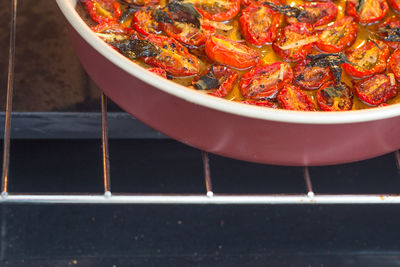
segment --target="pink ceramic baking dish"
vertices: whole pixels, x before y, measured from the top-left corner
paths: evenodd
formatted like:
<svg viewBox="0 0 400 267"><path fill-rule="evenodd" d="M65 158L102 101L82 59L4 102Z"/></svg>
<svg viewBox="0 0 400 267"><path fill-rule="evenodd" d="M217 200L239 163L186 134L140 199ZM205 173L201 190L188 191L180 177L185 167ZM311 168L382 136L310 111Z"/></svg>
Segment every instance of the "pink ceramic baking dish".
<svg viewBox="0 0 400 267"><path fill-rule="evenodd" d="M108 97L133 116L153 128L183 143L209 152L247 161L284 165L321 165L342 163L366 159L384 154L400 148L400 104L374 109L343 112L302 112L272 109L242 104L203 94L169 81L145 70L111 48L95 35L77 13L75 7L78 0L57 0L58 5L68 21L72 44L82 64L90 76Z"/></svg>

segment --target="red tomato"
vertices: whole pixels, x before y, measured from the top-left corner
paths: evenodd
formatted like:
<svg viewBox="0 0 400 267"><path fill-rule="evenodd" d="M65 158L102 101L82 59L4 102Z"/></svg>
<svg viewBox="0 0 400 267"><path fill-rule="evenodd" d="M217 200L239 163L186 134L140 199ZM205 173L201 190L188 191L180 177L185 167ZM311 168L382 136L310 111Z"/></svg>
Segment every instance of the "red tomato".
<svg viewBox="0 0 400 267"><path fill-rule="evenodd" d="M161 68L166 70L166 72L178 77L183 76L188 76L198 74L200 67L197 58L189 53L187 49L174 39L169 37L151 34L146 37L146 39L157 46L161 51L161 53L154 57L144 57L144 62L150 65Z"/></svg>
<svg viewBox="0 0 400 267"><path fill-rule="evenodd" d="M151 68L147 69L147 70L160 76L164 78L167 78L167 74L165 70L161 68Z"/></svg>
<svg viewBox="0 0 400 267"><path fill-rule="evenodd" d="M121 14L121 9L120 5L117 1L113 0L83 0L83 3L93 21L99 23L112 20L116 21L120 16Z"/></svg>
<svg viewBox="0 0 400 267"><path fill-rule="evenodd" d="M326 83L318 90L317 95L317 101L319 106L321 110L326 111L342 111L351 110L353 102L352 99L352 94L350 89L347 85L343 83L339 86L333 81L331 81Z"/></svg>
<svg viewBox="0 0 400 267"><path fill-rule="evenodd" d="M215 34L215 28L208 24L203 23L200 29L195 27L189 23L178 22L174 22L174 24L168 23L161 23L162 28L165 33L169 36L188 46L193 46L197 47L202 45L206 42L207 38L214 34Z"/></svg>
<svg viewBox="0 0 400 267"><path fill-rule="evenodd" d="M286 21L291 24L298 23L307 23L314 27L326 24L332 21L336 18L338 10L335 4L331 2L312 2L301 5L297 6L300 9L304 11L304 15L300 15L298 18L286 16Z"/></svg>
<svg viewBox="0 0 400 267"><path fill-rule="evenodd" d="M239 76L237 72L230 69L225 66L213 66L212 69L215 76L218 80L220 85L214 92L211 92L208 94L223 98L227 96L232 90Z"/></svg>
<svg viewBox="0 0 400 267"><path fill-rule="evenodd" d="M243 101L237 101L240 103L252 105L260 106L264 107L277 108L277 105L274 103L267 100L258 100L260 101L252 100L245 100Z"/></svg>
<svg viewBox="0 0 400 267"><path fill-rule="evenodd" d="M398 0L388 0L389 3L392 8L398 12L400 12L400 1Z"/></svg>
<svg viewBox="0 0 400 267"><path fill-rule="evenodd" d="M249 98L257 100L274 99L281 88L292 81L293 77L293 71L288 63L278 62L269 65L263 66L257 66L250 70L250 71L243 75L240 84L240 89L241 93L245 98Z"/></svg>
<svg viewBox="0 0 400 267"><path fill-rule="evenodd" d="M310 60L304 60L296 65L293 70L294 74L294 82L303 89L312 90L320 88L322 84L328 81L333 80L333 75L329 67L307 66Z"/></svg>
<svg viewBox="0 0 400 267"><path fill-rule="evenodd" d="M400 50L398 49L393 52L393 53L390 57L388 63L388 67L390 71L392 71L395 76L395 77L399 82L400 80Z"/></svg>
<svg viewBox="0 0 400 267"><path fill-rule="evenodd" d="M334 24L330 25L326 28L318 35L319 38L315 45L321 50L327 52L336 53L342 51L346 48L352 45L356 39L358 28L356 23L354 22L352 17L343 17L335 22Z"/></svg>
<svg viewBox="0 0 400 267"><path fill-rule="evenodd" d="M160 24L156 21L154 19L152 15L153 8L149 7L144 7L136 12L135 13L133 19L133 26L136 30L137 31L145 36L149 35L150 34L157 34L161 33L161 28Z"/></svg>
<svg viewBox="0 0 400 267"><path fill-rule="evenodd" d="M244 38L249 42L255 45L260 46L270 43L276 39L277 35L277 31L279 27L281 20L281 15L277 12L264 5L260 4L252 4L242 11L242 16L240 17L240 21L241 31Z"/></svg>
<svg viewBox="0 0 400 267"><path fill-rule="evenodd" d="M315 111L316 109L313 103L309 97L303 92L298 88L292 85L286 85L279 93L277 96L278 102L283 109L291 110L308 111Z"/></svg>
<svg viewBox="0 0 400 267"><path fill-rule="evenodd" d="M204 18L215 21L226 21L231 19L235 17L239 13L240 9L240 0L218 0L214 1L202 0L194 0L194 7L202 14Z"/></svg>
<svg viewBox="0 0 400 267"><path fill-rule="evenodd" d="M212 60L225 65L240 69L245 69L255 65L259 59L259 53L255 50L250 48L246 45L229 39L223 36L213 36L207 40L205 46L205 52L208 57Z"/></svg>
<svg viewBox="0 0 400 267"><path fill-rule="evenodd" d="M115 21L105 21L91 28L92 30L93 31L97 33L109 34L122 35L127 35L135 32L131 29L127 28Z"/></svg>
<svg viewBox="0 0 400 267"><path fill-rule="evenodd" d="M391 79L388 75L384 74L379 74L371 77L356 81L353 81L354 88L356 93L360 100L368 104L375 106L385 102L391 98L397 95L398 88L395 79Z"/></svg>
<svg viewBox="0 0 400 267"><path fill-rule="evenodd" d="M346 3L346 14L355 18L356 21L362 24L365 24L379 21L385 16L388 11L389 7L386 0L348 0Z"/></svg>
<svg viewBox="0 0 400 267"><path fill-rule="evenodd" d="M313 47L314 42L318 40L317 36L311 35L311 32L307 28L308 24L302 23L298 23L296 24L292 24L285 27L281 30L280 34L277 39L273 42L272 47L275 52L286 61L293 62L303 59L310 53Z"/></svg>
<svg viewBox="0 0 400 267"><path fill-rule="evenodd" d="M377 30L378 34L388 46L394 49L400 48L400 42L398 41L386 41L385 38L389 38L388 33L393 30L396 29L400 28L400 19L396 16L391 16L378 26Z"/></svg>
<svg viewBox="0 0 400 267"><path fill-rule="evenodd" d="M374 41L368 40L360 47L354 49L350 49L345 52L349 60L352 64L345 63L342 65L344 70L349 74L354 77L361 78L369 76L375 74L383 72L386 68L386 62L389 56L389 50L388 46L384 43L380 41Z"/></svg>
<svg viewBox="0 0 400 267"><path fill-rule="evenodd" d="M147 5L145 6L150 5L155 5L159 3L161 1L159 0L121 0L129 4L140 5L142 6Z"/></svg>

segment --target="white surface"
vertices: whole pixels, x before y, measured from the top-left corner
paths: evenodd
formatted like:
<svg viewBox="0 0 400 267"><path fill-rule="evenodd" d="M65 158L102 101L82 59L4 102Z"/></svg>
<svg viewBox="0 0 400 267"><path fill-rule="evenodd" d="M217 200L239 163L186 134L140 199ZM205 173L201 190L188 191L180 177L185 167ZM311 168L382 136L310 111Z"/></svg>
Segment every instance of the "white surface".
<svg viewBox="0 0 400 267"><path fill-rule="evenodd" d="M75 10L76 0L55 0L66 18L75 29L88 43L109 60L122 69L141 80L158 88L161 90L190 102L217 110L242 116L266 120L293 123L316 124L336 124L362 122L370 121L400 116L400 104L393 105L386 107L374 109L340 112L304 112L281 110L254 106L238 103L199 93L167 80L145 70L114 50L97 37L80 17Z"/></svg>

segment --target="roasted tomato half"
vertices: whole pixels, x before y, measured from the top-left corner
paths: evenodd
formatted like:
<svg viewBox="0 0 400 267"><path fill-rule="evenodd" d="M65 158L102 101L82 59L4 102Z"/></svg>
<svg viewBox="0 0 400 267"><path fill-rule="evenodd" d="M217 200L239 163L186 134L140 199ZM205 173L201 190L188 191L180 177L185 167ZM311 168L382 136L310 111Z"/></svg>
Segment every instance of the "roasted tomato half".
<svg viewBox="0 0 400 267"><path fill-rule="evenodd" d="M395 76L389 77L394 74L389 75L383 74L378 74L371 77L356 81L353 81L354 88L356 93L360 100L370 105L377 106L395 96L396 96L398 91L396 81L394 77Z"/></svg>
<svg viewBox="0 0 400 267"><path fill-rule="evenodd" d="M298 23L296 24L292 24L287 26L282 29L277 39L273 42L272 47L275 52L283 59L286 61L293 62L303 59L310 53L313 47L314 42L318 39L316 35L312 35L310 31L306 28L308 24L302 23Z"/></svg>
<svg viewBox="0 0 400 267"><path fill-rule="evenodd" d="M147 5L145 6L150 5L155 5L159 3L161 1L159 0L121 0L124 2L128 4L138 5L142 6Z"/></svg>
<svg viewBox="0 0 400 267"><path fill-rule="evenodd" d="M133 30L131 28L127 28L115 21L105 21L91 28L93 32L97 33L96 34L107 42L116 41L124 39L133 39L137 38L137 33Z"/></svg>
<svg viewBox="0 0 400 267"><path fill-rule="evenodd" d="M331 81L326 83L318 90L317 95L317 101L319 106L321 110L326 111L342 111L351 110L353 102L351 90L345 83L337 84L333 81Z"/></svg>
<svg viewBox="0 0 400 267"><path fill-rule="evenodd" d="M386 62L389 56L390 52L388 46L384 43L380 41L374 41L368 40L360 47L354 49L350 49L345 52L349 60L353 64L345 63L342 65L345 71L350 75L354 77L361 78L369 76L375 74L383 72L386 68Z"/></svg>
<svg viewBox="0 0 400 267"><path fill-rule="evenodd" d="M283 109L291 110L308 111L315 111L316 109L313 103L309 97L305 93L295 86L293 85L287 85L278 93L277 98L278 102Z"/></svg>
<svg viewBox="0 0 400 267"><path fill-rule="evenodd" d="M390 57L388 63L388 67L390 71L392 71L395 76L398 82L399 80L400 82L400 50L398 49L393 52L393 53Z"/></svg>
<svg viewBox="0 0 400 267"><path fill-rule="evenodd" d="M167 78L167 75L165 70L161 68L151 68L147 69L147 70L160 76L164 78Z"/></svg>
<svg viewBox="0 0 400 267"><path fill-rule="evenodd" d="M153 57L144 57L144 62L150 65L164 69L172 75L177 77L194 75L199 73L199 66L198 59L194 56L189 53L186 47L182 45L174 39L169 37L151 34L146 37L146 40L152 43L157 46L160 50L159 54Z"/></svg>
<svg viewBox="0 0 400 267"><path fill-rule="evenodd" d="M348 0L346 3L346 14L355 18L356 21L362 24L366 24L376 22L381 20L385 16L388 11L389 7L386 0Z"/></svg>
<svg viewBox="0 0 400 267"><path fill-rule="evenodd" d="M378 34L383 41L389 46L394 49L400 48L400 18L399 18L395 16L391 16L378 26L377 31Z"/></svg>
<svg viewBox="0 0 400 267"><path fill-rule="evenodd" d="M194 88L198 90L213 90L208 94L223 98L227 96L232 90L239 76L237 72L232 70L225 66L218 65L218 66L215 65L210 67L204 75L200 76L198 80L193 82Z"/></svg>
<svg viewBox="0 0 400 267"><path fill-rule="evenodd" d="M293 77L293 71L288 63L278 62L269 65L263 66L257 66L250 70L250 71L243 75L240 84L240 90L242 95L246 98L258 100L275 99L277 94L281 88L292 81Z"/></svg>
<svg viewBox="0 0 400 267"><path fill-rule="evenodd" d="M214 34L215 34L215 28L212 26L204 22L203 23L200 28L196 27L192 24L183 22L175 22L171 23L161 23L163 31L169 36L188 46L193 46L197 47L202 45L206 42L207 38Z"/></svg>
<svg viewBox="0 0 400 267"><path fill-rule="evenodd" d="M162 30L160 25L153 17L154 8L150 7L143 7L142 9L135 12L133 19L133 26L135 30L142 34L146 36L150 34L156 34L161 33L161 29Z"/></svg>
<svg viewBox="0 0 400 267"><path fill-rule="evenodd" d="M329 67L309 66L310 60L304 60L295 66L293 70L294 74L294 81L297 85L303 89L314 90L320 88L322 84L328 81L333 80L333 75Z"/></svg>
<svg viewBox="0 0 400 267"><path fill-rule="evenodd" d="M260 46L270 43L275 40L277 36L279 27L281 20L281 16L279 12L275 11L264 5L260 4L250 4L247 8L243 10L241 15L240 20L241 31L244 38L249 42L255 45Z"/></svg>
<svg viewBox="0 0 400 267"><path fill-rule="evenodd" d="M204 0L191 0L194 4L195 8L202 14L204 18L215 21L226 21L231 19L235 17L239 13L240 9L240 0L218 0L214 1Z"/></svg>
<svg viewBox="0 0 400 267"><path fill-rule="evenodd" d="M312 2L301 5L297 6L302 12L296 17L286 16L286 21L291 24L298 23L307 23L314 27L326 24L332 21L336 18L338 10L335 4L331 2Z"/></svg>
<svg viewBox="0 0 400 267"><path fill-rule="evenodd" d="M259 59L259 53L255 50L250 48L246 45L229 39L223 36L213 36L207 40L205 46L205 52L208 57L212 60L225 65L240 69L245 69L255 65Z"/></svg>
<svg viewBox="0 0 400 267"><path fill-rule="evenodd" d="M319 39L317 40L316 45L320 50L327 52L336 53L342 51L346 48L352 45L356 39L358 28L356 23L354 22L352 17L343 17L335 22L335 23L327 27L318 35Z"/></svg>
<svg viewBox="0 0 400 267"><path fill-rule="evenodd" d="M398 0L388 0L389 5L395 10L398 12L400 12L400 1Z"/></svg>
<svg viewBox="0 0 400 267"><path fill-rule="evenodd" d="M93 21L100 23L106 21L114 20L115 22L120 17L121 13L121 8L119 3L115 0L83 0L83 3Z"/></svg>

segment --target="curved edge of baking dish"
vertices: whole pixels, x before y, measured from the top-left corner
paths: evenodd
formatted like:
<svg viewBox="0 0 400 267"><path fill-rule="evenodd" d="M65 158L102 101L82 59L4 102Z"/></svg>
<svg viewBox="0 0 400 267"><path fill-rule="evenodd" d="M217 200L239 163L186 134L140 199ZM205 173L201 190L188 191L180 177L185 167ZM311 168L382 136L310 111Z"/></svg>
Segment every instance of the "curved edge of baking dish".
<svg viewBox="0 0 400 267"><path fill-rule="evenodd" d="M79 34L96 50L110 61L128 73L145 82L163 91L192 103L204 106L209 108L236 115L264 120L292 123L315 124L341 124L365 122L400 116L400 104L396 104L381 108L339 112L324 112L320 111L314 112L308 112L294 111L261 107L244 104L215 97L191 90L183 86L163 78L146 70L113 49L93 33L89 26L84 22L75 9L76 4L78 0L56 0L57 4L68 21Z"/></svg>

